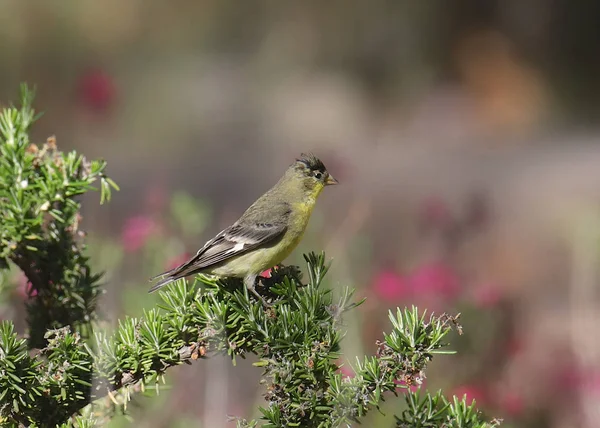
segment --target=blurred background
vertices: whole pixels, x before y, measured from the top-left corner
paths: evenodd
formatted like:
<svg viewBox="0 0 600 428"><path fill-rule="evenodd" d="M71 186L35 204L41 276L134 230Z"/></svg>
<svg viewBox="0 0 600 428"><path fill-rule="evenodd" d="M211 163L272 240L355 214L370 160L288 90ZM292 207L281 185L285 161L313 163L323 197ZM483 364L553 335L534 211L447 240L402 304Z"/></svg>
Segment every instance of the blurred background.
<svg viewBox="0 0 600 428"><path fill-rule="evenodd" d="M38 85L37 109L46 112L33 130L36 142L56 134L59 146L109 160L109 173L122 188L109 205L99 208L97 198L86 200L83 226L89 233L90 252L99 270L106 270L106 294L100 306L108 320L141 313L159 300L147 293L148 277L174 265L239 216L246 207L275 182L297 155L312 150L342 184L324 191L302 246L287 262L300 264L302 251L325 249L334 262L328 281L332 287L351 286L368 301L346 318L345 358L375 353L375 341L388 329L387 309L414 304L439 312L461 312L465 335L450 338L457 355L440 357L431 366L424 387L474 399L489 416L503 418L507 427L600 427L600 275L600 20L600 2L589 0L458 0L349 2L340 0L291 2L213 0L168 2L154 0L52 1L1 0L0 5L0 103L16 100L19 81ZM156 398L136 397L129 407L134 423L121 416L111 427L233 426L223 415L255 417L264 392L258 382L261 372L243 360L234 368L226 358L218 357L169 371L167 388ZM390 399L382 414L373 414L363 426L390 427L402 401ZM0 311L2 318L22 319L23 279L22 285Z"/></svg>

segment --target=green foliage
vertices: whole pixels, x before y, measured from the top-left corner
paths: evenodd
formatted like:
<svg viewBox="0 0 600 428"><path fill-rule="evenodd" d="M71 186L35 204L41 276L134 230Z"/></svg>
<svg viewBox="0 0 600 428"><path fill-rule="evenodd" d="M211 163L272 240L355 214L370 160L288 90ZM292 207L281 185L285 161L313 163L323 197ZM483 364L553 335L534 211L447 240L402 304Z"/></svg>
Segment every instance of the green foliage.
<svg viewBox="0 0 600 428"><path fill-rule="evenodd" d="M14 326L9 321L3 321L0 325L0 398L2 414L17 420L21 419L19 415L23 408L31 407L37 396L42 395L38 386L38 371L40 363L28 356L26 341L18 337L14 331Z"/></svg>
<svg viewBox="0 0 600 428"><path fill-rule="evenodd" d="M341 315L358 305L351 302L351 292L347 290L336 300L330 290L322 287L322 279L327 270L324 255L306 255L312 283L302 283L297 267L285 267L274 270L272 277L266 280L261 291L274 305L266 311L238 280L216 281L201 277L201 289L196 290L182 279L161 294L163 303L140 318L127 318L114 333L97 332L92 346L81 343L79 336L66 329L50 332L48 346L41 352L44 360L28 358L24 343L12 349L13 358L25 361L19 368L7 367L0 381L9 383L12 376L20 377L22 373L39 373L32 377L37 384L30 391L44 391L43 401L34 395L19 408L19 417L26 417L29 423L44 424L63 422L68 415L82 409L93 399L100 398L110 391L142 385L155 385L169 367L199 359L216 352L227 353L234 360L252 353L260 357L256 365L264 370L267 406L261 409L266 427L333 427L359 420L371 409L380 406L386 392L394 393L419 379L434 354L442 352L442 339L450 330L453 318L420 315L415 307L390 315L392 330L378 346L376 355L357 363L354 378L344 378L339 372L338 358L342 338ZM7 401L1 400L3 416L17 421L16 411L7 411ZM9 330L2 343L15 343L16 335ZM479 418L478 414L461 410L465 420ZM90 372L98 376L94 389L90 388ZM61 409L48 420L48 411L38 412L41 409ZM415 415L405 412L402 418L423 417L419 410ZM252 426L257 421L251 421L239 426ZM32 404L41 400L44 406Z"/></svg>
<svg viewBox="0 0 600 428"><path fill-rule="evenodd" d="M396 417L396 428L433 428L437 427L460 428L493 428L500 425L500 421L496 420L490 422L486 422L482 420L480 412L476 409L474 400L470 405L466 401L466 396L461 399L454 397L452 402L448 402L443 396L440 390L435 395L427 394L420 395L420 392L410 392L404 397L408 408L403 411L401 417Z"/></svg>
<svg viewBox="0 0 600 428"><path fill-rule="evenodd" d="M363 417L370 407L384 400L383 393L388 392L396 394L398 389L421 384L424 377L424 370L435 354L450 352L439 349L447 345L441 341L450 330L452 324L456 324L456 319L445 315L439 317L420 315L416 307L402 311L398 309L395 316L390 310L389 317L394 330L389 334L385 334L383 342L377 342L378 347L376 355L372 357L365 357L363 361L357 361L354 379L343 380L340 375L334 378L329 393L332 401L339 404L333 409L334 427L343 423L358 422L358 418Z"/></svg>
<svg viewBox="0 0 600 428"><path fill-rule="evenodd" d="M79 334L70 332L68 327L50 331L46 335L49 345L34 357L30 357L25 340L18 338L11 323L4 321L0 327L0 366L0 413L7 421L18 422L28 426L46 426L42 421L65 421L80 408L79 403L89 400L92 373L90 356L82 346Z"/></svg>
<svg viewBox="0 0 600 428"><path fill-rule="evenodd" d="M31 285L29 292L32 297L27 304L30 328L29 346L42 348L45 343L44 334L47 329L59 328L68 325L85 335L90 331L90 323L95 317L95 303L100 291L98 287L100 275L91 273L81 240L83 233L79 230L80 218L80 202L75 198L91 189L94 182L100 181L101 203L109 199L111 187L116 188L116 184L104 175L105 161L88 161L76 152L64 153L57 150L56 141L52 136L41 148L29 142L28 131L37 117L31 105L34 93L22 84L21 91L21 106L5 108L0 116L0 259L6 267L8 259L14 262L26 275Z"/></svg>
<svg viewBox="0 0 600 428"><path fill-rule="evenodd" d="M182 279L160 293L162 303L138 318L124 318L113 332L100 330L94 322L99 275L91 272L79 228L81 206L76 197L92 189L93 183L100 182L101 202L109 198L114 183L104 176L105 162L89 162L75 152L64 154L58 151L53 138L40 148L29 143L27 132L35 118L31 105L32 93L23 86L20 108L6 108L0 115L0 218L2 222L0 246L1 268L7 268L9 259L23 270L31 284L28 304L29 342L17 335L11 322L0 323L0 423L5 426L52 427L90 427L107 422L115 414L124 410L133 393L158 384L170 367L199 360L215 353L227 354L234 362L251 354L257 356L256 366L263 370L266 404L261 410L261 421L237 420L239 427L334 427L360 421L370 410L379 408L386 395L404 393L407 407L397 419L398 426L488 427L474 407L455 398L451 403L440 395L407 393L408 386L420 384L428 364L435 354L446 353L444 338L456 323L455 317L427 315L414 308L390 312L391 331L374 345L375 355L356 361L353 377L344 377L340 371L340 346L344 336L342 316L362 303L353 301L351 290L345 288L337 298L323 283L329 267L323 254L305 256L308 281L304 282L299 268L294 266L274 268L271 277L262 279L256 290L273 305L266 310L238 279L218 280L200 276L193 285ZM175 217L191 233L199 233L193 224L185 223L185 212L194 202L180 196L173 201Z"/></svg>

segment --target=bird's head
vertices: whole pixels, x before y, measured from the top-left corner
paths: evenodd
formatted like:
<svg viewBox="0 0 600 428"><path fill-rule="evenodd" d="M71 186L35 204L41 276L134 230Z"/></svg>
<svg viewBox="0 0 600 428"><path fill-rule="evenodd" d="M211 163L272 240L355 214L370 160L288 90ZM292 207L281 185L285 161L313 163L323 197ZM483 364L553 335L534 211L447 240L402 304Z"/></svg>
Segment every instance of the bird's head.
<svg viewBox="0 0 600 428"><path fill-rule="evenodd" d="M302 154L290 167L289 172L294 180L301 184L301 188L303 192L307 197L316 198L321 192L325 186L338 184L338 182L327 170L322 161L312 154Z"/></svg>

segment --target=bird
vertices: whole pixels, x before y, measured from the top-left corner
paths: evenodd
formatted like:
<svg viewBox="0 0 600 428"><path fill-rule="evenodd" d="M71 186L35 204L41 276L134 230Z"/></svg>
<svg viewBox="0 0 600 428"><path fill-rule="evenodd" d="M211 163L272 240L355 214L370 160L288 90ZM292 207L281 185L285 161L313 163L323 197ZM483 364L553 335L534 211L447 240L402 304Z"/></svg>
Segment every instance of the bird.
<svg viewBox="0 0 600 428"><path fill-rule="evenodd" d="M328 172L323 162L314 155L304 153L291 164L277 183L250 206L235 223L220 232L206 243L194 256L177 267L153 277L151 281L159 280L148 291L153 292L181 278L200 273L222 278L234 277L243 279L244 286L266 306L270 306L256 290L256 279L260 273L277 265L290 255L300 242L306 229L317 199L326 186L338 184L337 180Z"/></svg>

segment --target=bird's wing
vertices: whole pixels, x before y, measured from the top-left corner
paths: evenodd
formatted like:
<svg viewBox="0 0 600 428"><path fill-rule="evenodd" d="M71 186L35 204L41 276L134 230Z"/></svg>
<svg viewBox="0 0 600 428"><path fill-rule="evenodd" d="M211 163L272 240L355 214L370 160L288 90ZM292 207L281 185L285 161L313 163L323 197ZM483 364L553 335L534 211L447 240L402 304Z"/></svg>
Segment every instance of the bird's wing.
<svg viewBox="0 0 600 428"><path fill-rule="evenodd" d="M276 239L284 234L287 227L282 224L257 223L249 225L243 224L236 224L226 229L218 235L201 250L197 254L194 258L193 266L198 269L204 269L210 266L218 264L226 260L244 253Z"/></svg>
<svg viewBox="0 0 600 428"><path fill-rule="evenodd" d="M153 278L163 278L151 288L150 292L154 291L172 281L199 272L229 259L247 252L262 245L280 238L285 232L287 228L285 221L277 224L263 223L244 224L237 223L222 231L211 240L206 243L190 260L175 268Z"/></svg>

